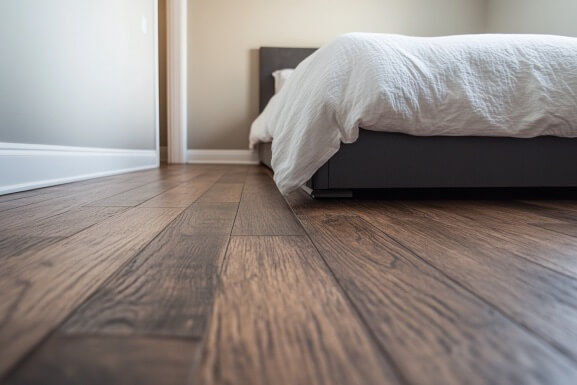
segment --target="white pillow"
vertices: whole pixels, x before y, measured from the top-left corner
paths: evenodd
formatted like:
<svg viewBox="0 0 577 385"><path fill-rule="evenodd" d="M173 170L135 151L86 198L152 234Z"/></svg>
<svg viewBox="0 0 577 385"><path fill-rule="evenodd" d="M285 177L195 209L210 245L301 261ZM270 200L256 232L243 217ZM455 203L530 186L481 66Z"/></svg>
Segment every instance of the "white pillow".
<svg viewBox="0 0 577 385"><path fill-rule="evenodd" d="M283 70L278 70L273 72L272 74L274 78L275 84L275 94L279 92L286 82L290 76L294 71L294 69L281 69Z"/></svg>

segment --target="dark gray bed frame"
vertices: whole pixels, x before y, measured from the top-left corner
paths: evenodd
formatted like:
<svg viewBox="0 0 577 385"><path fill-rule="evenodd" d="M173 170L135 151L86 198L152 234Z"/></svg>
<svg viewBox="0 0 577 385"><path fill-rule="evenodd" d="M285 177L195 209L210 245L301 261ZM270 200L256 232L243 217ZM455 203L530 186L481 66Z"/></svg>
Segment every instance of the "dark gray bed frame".
<svg viewBox="0 0 577 385"><path fill-rule="evenodd" d="M577 139L546 136L527 139L500 137L480 137L472 136L462 137L441 136L421 137L402 134L361 130L358 140L352 144L343 144L338 152L318 170L307 184L309 191L313 197L350 197L357 189L426 188L472 188L561 187L577 187ZM260 112L274 94L274 81L272 74L275 70L295 67L305 58L314 52L315 48L295 48L261 47L260 52ZM260 161L270 167L271 143L259 145Z"/></svg>

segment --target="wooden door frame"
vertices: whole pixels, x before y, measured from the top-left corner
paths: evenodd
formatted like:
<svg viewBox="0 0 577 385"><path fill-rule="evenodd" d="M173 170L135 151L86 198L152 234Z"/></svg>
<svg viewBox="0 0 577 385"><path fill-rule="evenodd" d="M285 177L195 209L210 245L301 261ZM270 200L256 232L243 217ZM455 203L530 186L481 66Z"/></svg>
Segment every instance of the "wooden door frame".
<svg viewBox="0 0 577 385"><path fill-rule="evenodd" d="M167 119L168 163L187 163L187 136L188 124L187 99L187 0L166 0L167 30Z"/></svg>

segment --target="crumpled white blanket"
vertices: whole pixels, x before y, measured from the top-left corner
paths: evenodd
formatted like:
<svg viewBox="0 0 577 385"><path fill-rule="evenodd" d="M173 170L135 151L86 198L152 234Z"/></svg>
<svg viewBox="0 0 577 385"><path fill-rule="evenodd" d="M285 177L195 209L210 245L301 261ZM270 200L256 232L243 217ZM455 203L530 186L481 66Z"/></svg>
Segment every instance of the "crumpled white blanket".
<svg viewBox="0 0 577 385"><path fill-rule="evenodd" d="M339 148L341 143L352 143L358 138L359 128L424 136L437 135L459 135L527 137L546 135L577 137L577 38L543 35L470 35L427 38L385 34L351 33L338 37L314 53L300 64L280 92L275 95L251 127L250 144L272 141L272 164L275 180L280 191L285 194L304 184Z"/></svg>

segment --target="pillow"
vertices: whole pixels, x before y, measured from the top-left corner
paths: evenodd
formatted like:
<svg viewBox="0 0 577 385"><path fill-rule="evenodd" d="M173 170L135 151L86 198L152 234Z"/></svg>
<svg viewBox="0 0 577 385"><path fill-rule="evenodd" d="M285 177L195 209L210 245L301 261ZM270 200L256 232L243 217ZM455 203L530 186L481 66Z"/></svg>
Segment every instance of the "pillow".
<svg viewBox="0 0 577 385"><path fill-rule="evenodd" d="M272 74L274 78L275 84L275 94L279 92L286 82L292 73L293 73L294 69L281 69L283 70L278 70L273 72Z"/></svg>

